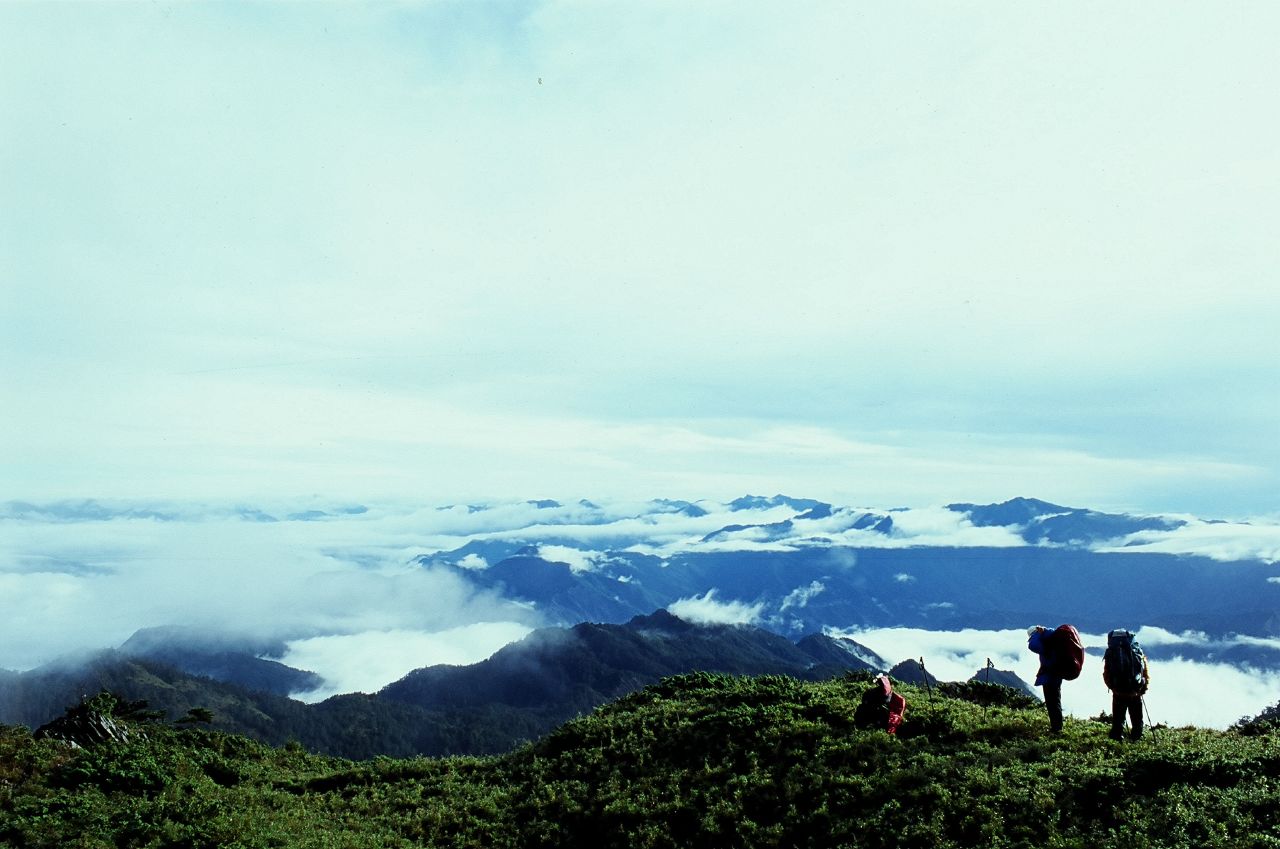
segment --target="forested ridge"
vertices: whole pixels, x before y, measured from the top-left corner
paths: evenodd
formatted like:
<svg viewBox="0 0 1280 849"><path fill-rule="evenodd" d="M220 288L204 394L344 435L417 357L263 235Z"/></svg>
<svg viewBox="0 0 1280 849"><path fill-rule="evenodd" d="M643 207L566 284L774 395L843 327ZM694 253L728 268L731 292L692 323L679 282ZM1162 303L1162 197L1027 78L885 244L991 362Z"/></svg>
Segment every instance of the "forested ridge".
<svg viewBox="0 0 1280 849"><path fill-rule="evenodd" d="M0 680L0 722L39 727L85 694L106 690L128 700L146 700L151 708L175 719L196 706L213 710L215 728L279 746L293 739L309 750L349 758L500 754L544 735L567 720L667 676L694 671L714 671L745 675L784 674L815 680L870 666L864 657L886 665L869 650L849 640L813 634L797 642L751 626L692 625L662 610L621 625L581 623L571 628L541 628L479 663L463 666L441 665L417 669L375 694L349 693L309 705L280 695L184 672L165 661L105 651L79 664L64 664Z"/></svg>

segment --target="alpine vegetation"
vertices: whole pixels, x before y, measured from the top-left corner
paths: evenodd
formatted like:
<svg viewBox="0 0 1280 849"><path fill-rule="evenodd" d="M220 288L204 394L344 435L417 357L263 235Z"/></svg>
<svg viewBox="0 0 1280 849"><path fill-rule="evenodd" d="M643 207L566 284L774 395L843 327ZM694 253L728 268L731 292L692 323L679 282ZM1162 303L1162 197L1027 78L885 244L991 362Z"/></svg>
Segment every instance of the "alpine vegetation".
<svg viewBox="0 0 1280 849"><path fill-rule="evenodd" d="M505 755L479 758L346 760L310 754L296 742L277 748L205 728L200 716L176 725L115 718L128 736L75 746L16 727L0 728L0 845L16 847L325 847L608 847L652 849L698 846L775 847L1069 847L1073 849L1271 847L1280 836L1280 745L1266 722L1228 731L1160 727L1137 745L1109 740L1109 719L1067 719L1061 734L1049 735L1036 701L993 683L929 688L896 683L898 715L891 728L864 708L869 691L882 696L882 683L871 673L852 673L823 681L804 682L785 676L738 677L700 673L669 678L594 710ZM115 701L104 695L91 706L100 716L113 713Z"/></svg>

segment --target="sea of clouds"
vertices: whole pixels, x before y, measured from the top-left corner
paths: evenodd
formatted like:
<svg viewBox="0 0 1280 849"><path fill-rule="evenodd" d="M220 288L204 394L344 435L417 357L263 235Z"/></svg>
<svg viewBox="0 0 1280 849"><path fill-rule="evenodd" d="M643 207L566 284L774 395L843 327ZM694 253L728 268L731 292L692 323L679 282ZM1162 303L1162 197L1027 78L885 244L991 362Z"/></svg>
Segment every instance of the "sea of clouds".
<svg viewBox="0 0 1280 849"><path fill-rule="evenodd" d="M895 511L893 534L848 529L852 510L809 523L794 537L763 538L758 528L717 536L726 525L781 523L797 512L784 506L732 512L725 504L698 502L708 514L694 517L655 502L576 503L550 508L525 501L465 506L289 504L226 505L66 503L36 506L11 502L0 506L0 668L23 670L88 651L119 646L140 628L174 625L271 641L284 646L278 660L322 675L326 686L302 696L312 700L339 692L372 691L423 665L476 662L546 622L529 606L474 587L458 569L419 564L416 559L479 539L531 542L575 572L600 568L615 547L668 555L684 551L784 549L811 544L814 533L848 546L981 545L1025 544L1008 528L974 528L962 514L941 508ZM1157 664L1148 705L1156 721L1220 727L1280 700L1280 678L1271 673L1174 657ZM1036 660L1026 651L1024 632L932 632L907 629L885 629L848 634L891 662L923 655L931 672L943 679L968 678L989 659L1031 681ZM1191 518L1182 528L1111 542L1127 551L1187 552L1223 559L1280 559L1280 522L1206 523ZM768 625L768 618L805 605L826 590L815 581L773 601L734 599L731 587L714 588L669 605L672 612L692 621ZM1076 716L1094 715L1108 705L1097 668L1064 688L1064 704ZM1180 640L1203 649L1205 638L1143 629L1139 638L1167 647ZM461 565L481 570L492 564L475 555Z"/></svg>

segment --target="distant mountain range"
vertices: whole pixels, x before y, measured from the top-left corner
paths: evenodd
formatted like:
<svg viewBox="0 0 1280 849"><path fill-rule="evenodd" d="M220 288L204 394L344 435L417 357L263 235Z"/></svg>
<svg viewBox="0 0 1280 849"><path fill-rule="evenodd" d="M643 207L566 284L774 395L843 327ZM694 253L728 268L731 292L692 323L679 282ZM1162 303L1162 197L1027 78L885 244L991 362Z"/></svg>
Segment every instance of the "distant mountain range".
<svg viewBox="0 0 1280 849"><path fill-rule="evenodd" d="M964 513L976 527L1005 527L1017 529L1020 536L1030 544L1050 543L1074 546L1088 545L1100 541L1119 539L1144 531L1172 531L1187 525L1186 520L1161 517L1138 517L1122 514L1110 514L1078 508L1068 508L1035 499L1018 498L998 504L982 505L959 503L947 505L948 509Z"/></svg>
<svg viewBox="0 0 1280 849"><path fill-rule="evenodd" d="M564 719L670 674L697 670L818 677L889 665L862 645L824 635L845 629L895 627L1001 630L1068 621L1091 633L1150 625L1197 639L1145 647L1153 660L1173 655L1262 669L1280 669L1280 612L1280 554L1265 545L1273 529L1179 517L1105 513L1022 497L995 504L957 503L930 509L863 509L804 498L747 495L726 503L659 499L638 504L554 501L455 505L414 514L429 530L404 556L410 568L439 571L550 626L474 665L420 668L373 695L351 694L307 706L287 696L321 687L320 676L279 663L286 645L151 623L114 651L21 674L0 672L0 721L40 725L85 694L104 686L179 715L194 706L210 707L224 726L274 742L296 739L313 748L352 756L497 751L544 732ZM39 505L13 501L0 506L0 521L39 522L202 522L196 508L116 506L86 501ZM326 523L373 521L378 512L362 504L298 509L222 508L222 521L256 523L296 522L315 529ZM354 545L331 555L360 562ZM1262 544L1236 544L1253 530ZM894 670L911 681L909 664Z"/></svg>
<svg viewBox="0 0 1280 849"><path fill-rule="evenodd" d="M1070 621L1092 631L1144 625L1216 635L1280 633L1280 579L1275 564L1257 558L1221 559L1149 548L1189 525L1188 519L1104 513L1023 498L987 505L960 503L932 512L858 510L779 495L767 498L747 495L715 510L675 501L652 502L652 512L623 519L607 516L601 508L537 504L546 517L522 527L474 535L459 547L419 555L422 567L452 570L476 587L534 607L550 621L566 624L582 621L618 622L658 607L715 617L715 603L735 602L752 616L742 620L791 636L830 628L907 626L934 630L1023 628L1039 622Z"/></svg>

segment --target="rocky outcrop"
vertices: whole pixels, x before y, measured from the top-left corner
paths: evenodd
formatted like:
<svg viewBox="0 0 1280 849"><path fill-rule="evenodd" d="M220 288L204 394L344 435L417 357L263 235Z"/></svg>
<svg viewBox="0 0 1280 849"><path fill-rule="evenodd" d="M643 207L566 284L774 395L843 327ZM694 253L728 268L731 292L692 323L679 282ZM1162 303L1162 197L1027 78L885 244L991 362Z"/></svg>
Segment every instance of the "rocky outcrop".
<svg viewBox="0 0 1280 849"><path fill-rule="evenodd" d="M58 740L79 749L108 742L127 742L130 738L130 730L115 718L90 704L86 703L69 709L64 715L36 729L34 738Z"/></svg>

